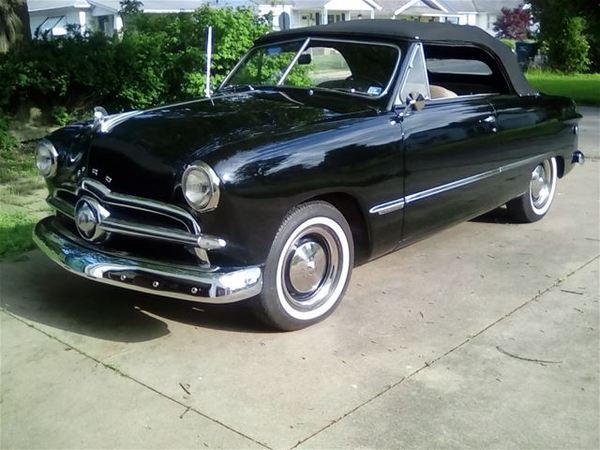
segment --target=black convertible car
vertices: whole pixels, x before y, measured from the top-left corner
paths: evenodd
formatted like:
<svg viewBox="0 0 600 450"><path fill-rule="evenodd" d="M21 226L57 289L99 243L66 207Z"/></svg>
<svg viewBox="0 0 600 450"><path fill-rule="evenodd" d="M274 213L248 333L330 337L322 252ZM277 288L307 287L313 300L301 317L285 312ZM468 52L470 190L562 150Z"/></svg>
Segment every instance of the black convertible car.
<svg viewBox="0 0 600 450"><path fill-rule="evenodd" d="M266 322L282 330L300 329L327 317L342 300L354 265L392 252L442 228L475 217L504 204L517 222L533 222L545 216L555 196L557 181L584 159L577 147L579 113L570 99L539 94L527 83L510 48L475 27L385 20L361 20L273 33L260 38L228 76L212 98L109 116L98 109L93 120L67 126L49 135L38 147L37 167L48 183L48 201L57 213L36 224L34 241L50 258L72 272L89 279L149 293L202 302L225 303L247 299Z"/></svg>

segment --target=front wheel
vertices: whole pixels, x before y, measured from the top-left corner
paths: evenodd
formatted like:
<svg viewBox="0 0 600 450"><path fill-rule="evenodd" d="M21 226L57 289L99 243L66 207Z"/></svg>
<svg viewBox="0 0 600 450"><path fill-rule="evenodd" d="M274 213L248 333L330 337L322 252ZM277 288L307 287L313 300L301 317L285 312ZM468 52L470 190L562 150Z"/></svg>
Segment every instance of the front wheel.
<svg viewBox="0 0 600 450"><path fill-rule="evenodd" d="M551 158L539 164L532 170L528 191L519 197L516 198L507 203L508 212L516 221L524 223L529 223L537 221L543 218L549 210L555 195L557 180L557 167L556 158Z"/></svg>
<svg viewBox="0 0 600 450"><path fill-rule="evenodd" d="M354 257L354 250L352 236L349 225L343 215L329 203L318 201L302 204L290 212L284 220L275 238L265 265L262 292L253 302L254 309L258 316L268 324L280 330L289 331L303 328L322 320L332 313L341 300L349 283Z"/></svg>

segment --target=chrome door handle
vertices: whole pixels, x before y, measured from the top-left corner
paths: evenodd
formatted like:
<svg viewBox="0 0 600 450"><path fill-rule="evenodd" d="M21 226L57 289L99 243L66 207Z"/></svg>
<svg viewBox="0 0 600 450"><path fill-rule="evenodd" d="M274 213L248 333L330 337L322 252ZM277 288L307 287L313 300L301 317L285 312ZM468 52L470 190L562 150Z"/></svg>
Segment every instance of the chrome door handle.
<svg viewBox="0 0 600 450"><path fill-rule="evenodd" d="M496 118L494 115L490 115L485 118L480 120L479 122L482 123L484 123L490 126L491 129L493 133L497 132L496 122Z"/></svg>

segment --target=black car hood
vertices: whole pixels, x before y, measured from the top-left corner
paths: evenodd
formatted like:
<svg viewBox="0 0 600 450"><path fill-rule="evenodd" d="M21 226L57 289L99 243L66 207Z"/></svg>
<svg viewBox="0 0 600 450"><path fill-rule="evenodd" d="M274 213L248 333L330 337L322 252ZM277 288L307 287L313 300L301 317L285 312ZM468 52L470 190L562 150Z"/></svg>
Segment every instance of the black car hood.
<svg viewBox="0 0 600 450"><path fill-rule="evenodd" d="M253 91L222 96L156 108L135 114L103 133L99 131L93 135L88 150L86 176L97 179L115 191L165 200L170 200L181 173L186 164L198 159L219 160L219 150L237 143L249 149L248 141L257 142L275 141L279 135L300 129L307 129L307 125L330 122L343 117L374 112L363 102L355 102L346 98L318 95L310 92L300 95L276 91Z"/></svg>

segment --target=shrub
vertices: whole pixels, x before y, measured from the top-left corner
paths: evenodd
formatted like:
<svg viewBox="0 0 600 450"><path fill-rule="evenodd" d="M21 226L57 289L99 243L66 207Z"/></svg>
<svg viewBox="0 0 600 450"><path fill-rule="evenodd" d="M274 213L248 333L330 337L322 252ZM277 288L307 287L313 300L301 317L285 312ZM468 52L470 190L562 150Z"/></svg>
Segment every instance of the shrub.
<svg viewBox="0 0 600 450"><path fill-rule="evenodd" d="M7 55L0 55L0 108L14 112L22 105L34 105L48 111L57 123L61 124L73 110L87 110L96 105L102 105L111 111L149 107L164 103L200 96L204 94L205 67L206 26L213 25L213 87L221 82L243 53L249 49L256 38L268 31L267 21L255 16L251 9L211 8L206 6L191 14L158 15L133 14L128 17L128 27L122 38L111 38L98 33L82 34L73 29L67 36L51 39L43 38L15 47Z"/></svg>
<svg viewBox="0 0 600 450"><path fill-rule="evenodd" d="M590 64L589 54L590 46L585 35L586 23L585 19L578 17L565 17L562 22L562 31L556 35L547 39L548 51L548 56L552 67L560 71L568 73L586 72Z"/></svg>
<svg viewBox="0 0 600 450"><path fill-rule="evenodd" d="M504 39L499 39L512 50L515 51L516 49L516 42L514 39L510 39L502 38Z"/></svg>
<svg viewBox="0 0 600 450"><path fill-rule="evenodd" d="M600 8L591 5L590 0L530 0L534 17L540 25L540 39L543 44L542 48L546 49L550 65L554 70L572 71L574 66L581 70L600 71ZM573 56L577 59L572 64L567 60ZM586 42L590 48L585 52Z"/></svg>

